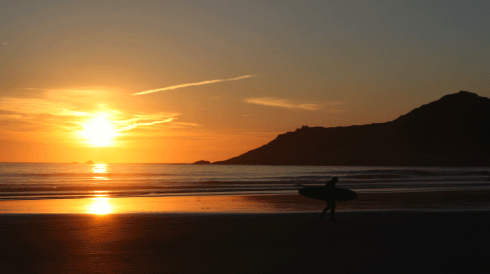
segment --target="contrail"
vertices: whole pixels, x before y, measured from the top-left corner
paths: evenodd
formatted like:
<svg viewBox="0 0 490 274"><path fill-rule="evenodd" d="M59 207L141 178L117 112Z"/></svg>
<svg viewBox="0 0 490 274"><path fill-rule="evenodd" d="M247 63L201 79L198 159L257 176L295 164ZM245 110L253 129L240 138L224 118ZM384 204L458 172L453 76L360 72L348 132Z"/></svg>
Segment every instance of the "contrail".
<svg viewBox="0 0 490 274"><path fill-rule="evenodd" d="M163 88L156 89L144 91L132 94L133 95L140 95L152 93L162 91L168 90L172 90L186 87L210 84L227 81L232 81L249 78L258 76L256 75L244 75L246 76L235 77L237 78L224 79L220 79L204 81L203 82L191 83L184 84L171 86Z"/></svg>

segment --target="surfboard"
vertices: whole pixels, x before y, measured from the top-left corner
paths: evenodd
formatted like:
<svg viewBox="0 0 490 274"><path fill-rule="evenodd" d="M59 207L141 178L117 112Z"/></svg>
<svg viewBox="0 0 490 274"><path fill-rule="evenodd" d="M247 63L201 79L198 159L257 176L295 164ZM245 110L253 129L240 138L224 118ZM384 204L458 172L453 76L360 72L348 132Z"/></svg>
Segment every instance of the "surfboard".
<svg viewBox="0 0 490 274"><path fill-rule="evenodd" d="M331 190L325 187L306 187L299 190L299 194L309 198L321 200L326 201L331 194L330 192ZM334 188L333 191L334 191L333 196L336 201L347 201L355 199L357 197L357 193L351 190L343 188Z"/></svg>

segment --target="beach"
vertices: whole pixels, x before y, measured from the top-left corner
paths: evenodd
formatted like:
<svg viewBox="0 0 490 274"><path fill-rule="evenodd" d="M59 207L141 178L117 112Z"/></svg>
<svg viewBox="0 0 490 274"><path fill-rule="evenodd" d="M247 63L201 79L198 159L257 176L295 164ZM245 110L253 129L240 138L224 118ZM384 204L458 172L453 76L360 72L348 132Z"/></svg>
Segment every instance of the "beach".
<svg viewBox="0 0 490 274"><path fill-rule="evenodd" d="M3 273L485 273L490 267L490 250L488 193L474 192L451 192L436 194L404 193L399 196L382 193L360 196L355 201L339 203L338 221L320 220L319 215L325 204L292 195L215 196L206 203L212 208L197 208L198 203L206 202L206 197L169 197L191 204L186 212L170 211L100 214L94 213L0 213L0 268ZM212 205L223 204L230 199L245 209L249 204L255 211L213 210ZM288 210L286 205L297 199L306 207L295 212ZM385 208L366 207L382 203ZM260 211L258 204L270 206ZM132 198L121 198L126 204ZM462 206L454 208L447 203ZM161 205L165 198L158 197ZM49 204L49 200L38 201ZM416 203L414 197L420 197Z"/></svg>
<svg viewBox="0 0 490 274"><path fill-rule="evenodd" d="M179 1L55 0L31 1L0 0L0 274L224 274L353 274L490 274L490 1L303 1L191 0Z"/></svg>
<svg viewBox="0 0 490 274"><path fill-rule="evenodd" d="M193 214L212 213L229 214L256 213L278 213L321 212L325 206L325 202L304 197L295 192L287 194L238 195L183 195L160 197L133 197L111 198L101 196L92 198L70 199L0 200L0 215L5 214L123 214L184 213ZM401 211L405 210L446 211L490 210L490 190L477 190L473 191L454 191L412 192L358 193L358 197L352 201L338 202L336 207L338 211Z"/></svg>

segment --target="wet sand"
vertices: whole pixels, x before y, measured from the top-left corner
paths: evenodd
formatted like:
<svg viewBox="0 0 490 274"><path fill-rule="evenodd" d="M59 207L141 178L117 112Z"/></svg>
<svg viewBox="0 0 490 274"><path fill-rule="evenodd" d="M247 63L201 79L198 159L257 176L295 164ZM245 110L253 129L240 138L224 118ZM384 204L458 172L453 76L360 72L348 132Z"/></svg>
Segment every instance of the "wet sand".
<svg viewBox="0 0 490 274"><path fill-rule="evenodd" d="M352 211L339 213L339 221L318 220L318 213L252 214L119 214L99 215L77 214L68 215L62 214L0 215L0 268L3 273L459 273L486 273L490 267L490 248L489 223L490 211L445 212L406 211L400 212Z"/></svg>
<svg viewBox="0 0 490 274"><path fill-rule="evenodd" d="M10 207L12 212L20 212L39 207L38 214L0 214L0 273L391 273L486 273L490 267L490 227L489 192L442 192L437 193L361 194L356 200L339 204L338 221L319 220L319 214L324 207L323 203L296 195L218 196L154 198L120 198L112 205L114 214L81 214L81 212L103 213L106 205L102 204L98 210L88 199L71 202L76 214L45 213L48 209L71 201L29 201L33 203L0 202L3 212ZM141 208L152 208L157 213L141 212ZM127 203L123 210L117 211L118 205ZM128 213L132 206L137 213ZM291 212L300 205L300 211ZM179 206L186 209L179 213Z"/></svg>
<svg viewBox="0 0 490 274"><path fill-rule="evenodd" d="M135 213L275 213L308 212L321 212L325 206L325 202L304 197L295 192L294 194L276 195L225 195L191 196L145 197L115 198L108 198L103 196L96 198L70 199L33 200L0 200L0 214L57 214ZM338 211L365 210L478 210L484 209L490 210L490 191L481 190L479 191L412 192L398 193L359 193L355 200L337 203Z"/></svg>

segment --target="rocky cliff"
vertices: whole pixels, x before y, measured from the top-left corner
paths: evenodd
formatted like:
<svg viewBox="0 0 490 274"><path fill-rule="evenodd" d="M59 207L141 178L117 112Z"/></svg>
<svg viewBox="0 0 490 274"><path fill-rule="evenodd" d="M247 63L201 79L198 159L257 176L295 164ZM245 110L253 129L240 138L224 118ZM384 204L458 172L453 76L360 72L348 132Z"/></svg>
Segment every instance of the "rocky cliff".
<svg viewBox="0 0 490 274"><path fill-rule="evenodd" d="M303 127L295 131L282 134L268 144L230 159L213 164L280 165L352 165L375 166L490 166L490 99L466 91L462 91L458 93L447 95L438 100L417 108L393 121L382 123L356 126L327 128L319 127Z"/></svg>

